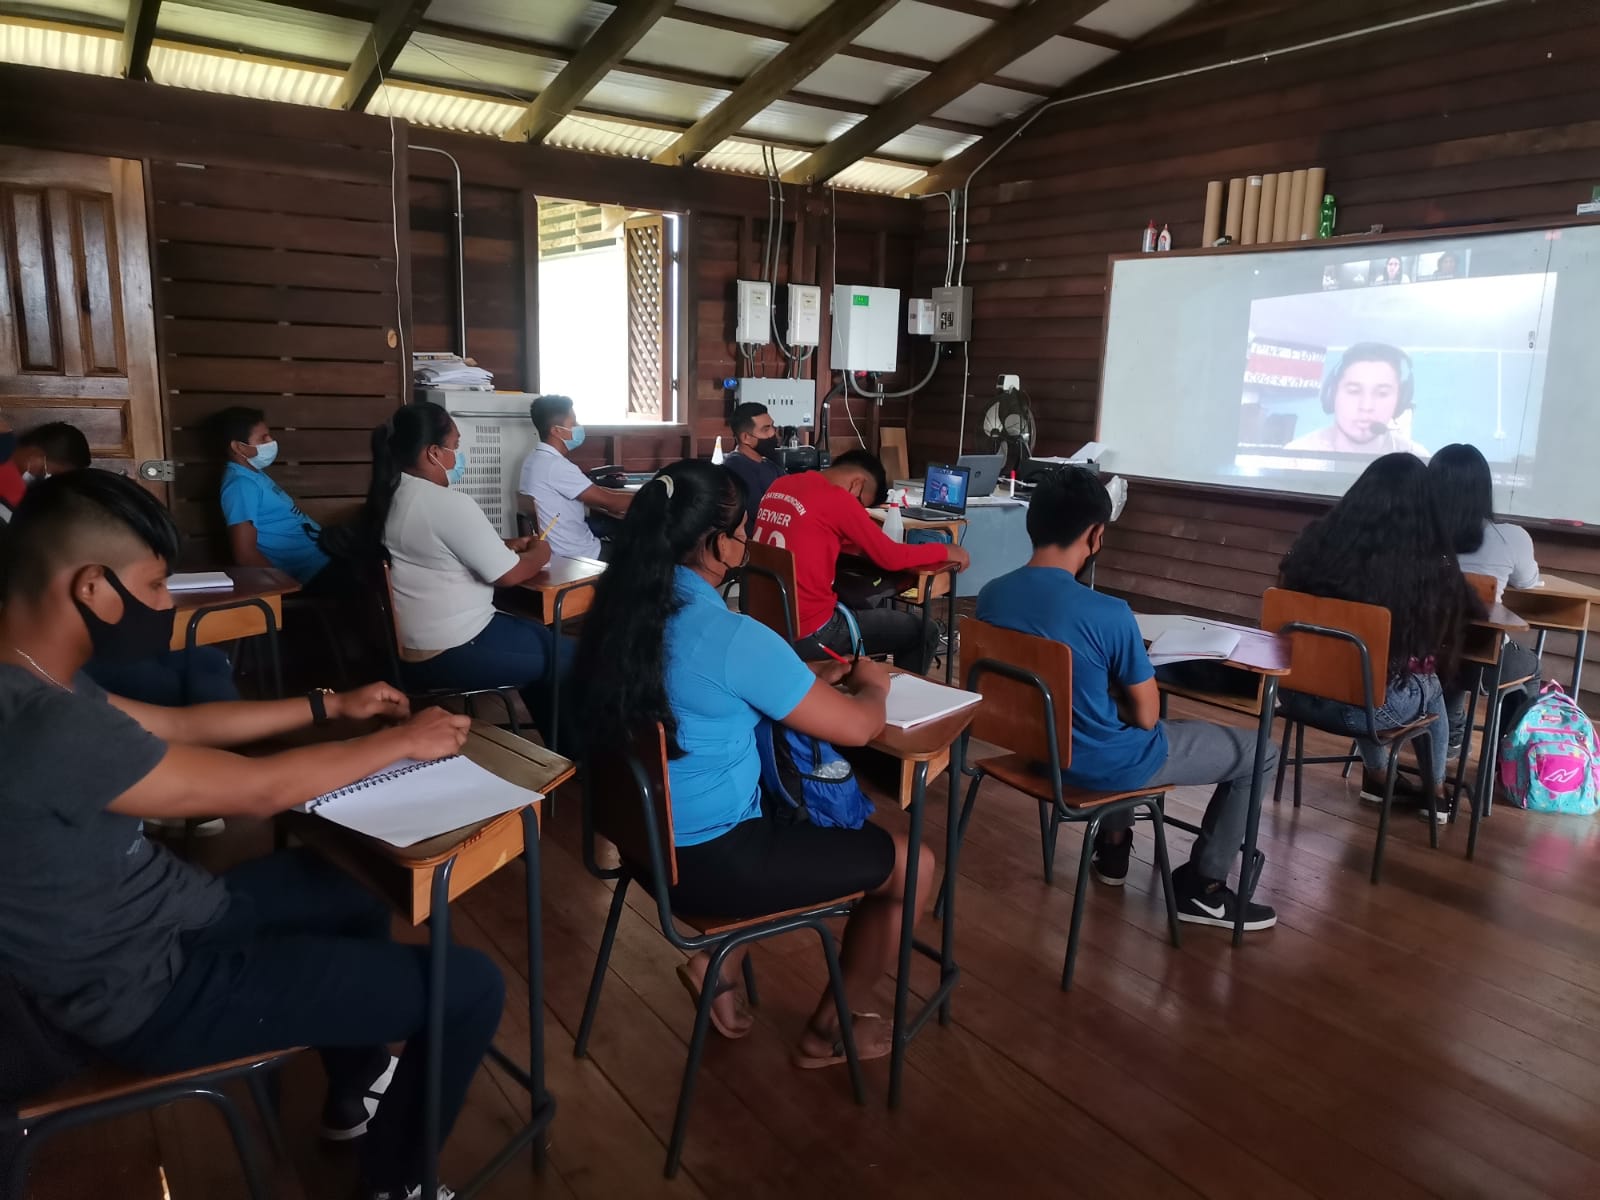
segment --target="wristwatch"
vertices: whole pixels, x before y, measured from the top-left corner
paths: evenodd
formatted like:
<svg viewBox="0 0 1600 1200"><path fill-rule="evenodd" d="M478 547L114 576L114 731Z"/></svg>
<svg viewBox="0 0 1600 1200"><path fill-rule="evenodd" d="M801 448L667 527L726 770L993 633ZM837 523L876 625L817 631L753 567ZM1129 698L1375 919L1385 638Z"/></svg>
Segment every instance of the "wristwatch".
<svg viewBox="0 0 1600 1200"><path fill-rule="evenodd" d="M329 724L330 720L327 710L325 698L334 695L333 689L327 688L315 688L306 694L313 716L313 722L315 726L323 726Z"/></svg>

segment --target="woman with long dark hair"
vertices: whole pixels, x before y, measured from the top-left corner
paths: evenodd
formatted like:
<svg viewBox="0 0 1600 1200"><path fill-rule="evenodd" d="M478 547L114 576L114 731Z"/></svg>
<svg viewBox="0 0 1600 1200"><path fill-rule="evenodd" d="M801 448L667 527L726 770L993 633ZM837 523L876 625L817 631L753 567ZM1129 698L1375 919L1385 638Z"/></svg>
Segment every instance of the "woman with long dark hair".
<svg viewBox="0 0 1600 1200"><path fill-rule="evenodd" d="M733 919L784 911L857 891L867 892L845 929L841 962L853 1009L865 1007L898 946L907 846L905 838L870 823L856 831L793 822L763 798L755 731L763 715L809 735L844 745L863 745L883 727L889 678L884 667L864 658L848 669L835 662L808 668L784 639L752 618L729 611L716 589L748 557L743 484L732 473L704 461L681 461L667 467L639 491L617 532L611 560L585 621L575 671L585 734L591 747L627 744L638 730L661 722L668 735L670 788L679 880L673 891L675 908ZM845 1061L836 1041L839 1022L830 996L824 992L794 1053L797 1066L814 1067ZM713 1008L714 1025L727 1037L743 1037L752 1023L737 991L742 951L726 959ZM882 1018L862 1017L854 1025L861 1057L883 1057L890 1049L891 1027ZM693 995L707 986L708 955L701 953L679 972ZM918 904L925 907L934 863L923 847Z"/></svg>
<svg viewBox="0 0 1600 1200"><path fill-rule="evenodd" d="M1379 729L1397 728L1427 716L1432 724L1424 741L1430 756L1419 763L1430 786L1439 790L1445 775L1448 739L1446 712L1440 677L1454 678L1465 623L1479 606L1464 579L1435 508L1426 465L1412 454L1394 453L1373 460L1336 506L1304 530L1281 563L1281 583L1289 589L1319 596L1386 607L1392 616L1387 663L1373 666L1387 670L1386 701L1377 713ZM1354 736L1367 727L1364 708L1291 695L1284 701L1291 711L1325 727L1344 727ZM1361 799L1376 804L1383 795L1387 751L1374 741L1357 738L1364 765Z"/></svg>
<svg viewBox="0 0 1600 1200"><path fill-rule="evenodd" d="M1458 443L1444 446L1429 462L1429 478L1440 518L1463 573L1494 577L1497 602L1507 586L1525 588L1537 585L1540 573L1530 535L1518 525L1494 521L1492 475L1486 459L1475 446ZM1540 684L1538 655L1507 638L1503 646L1503 677L1508 680L1531 677L1529 682L1507 696L1504 719L1512 724L1525 706L1536 698ZM1465 725L1468 680L1447 696L1452 750L1459 748Z"/></svg>
<svg viewBox="0 0 1600 1200"><path fill-rule="evenodd" d="M551 560L549 546L532 538L502 539L474 500L451 486L459 482L467 464L458 429L444 407L423 401L404 407L372 434L373 472L363 522L388 553L403 680L409 687L473 690L516 685L537 724L548 729L549 671L560 669L558 647L549 629L534 621L497 611L493 604L494 587L512 587L533 577Z"/></svg>

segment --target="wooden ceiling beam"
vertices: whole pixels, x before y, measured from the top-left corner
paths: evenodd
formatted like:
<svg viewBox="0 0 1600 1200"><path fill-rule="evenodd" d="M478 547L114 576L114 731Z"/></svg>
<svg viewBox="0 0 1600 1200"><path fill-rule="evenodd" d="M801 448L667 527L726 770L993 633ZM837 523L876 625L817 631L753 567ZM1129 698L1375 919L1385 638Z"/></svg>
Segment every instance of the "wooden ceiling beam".
<svg viewBox="0 0 1600 1200"><path fill-rule="evenodd" d="M161 0L130 0L129 10L123 30L118 59L118 74L129 79L145 79L148 75L148 59L155 36Z"/></svg>
<svg viewBox="0 0 1600 1200"><path fill-rule="evenodd" d="M933 73L878 107L873 113L782 176L786 182L820 184L989 78L995 71L1018 58L1100 6L1103 0L1037 0L1013 11L1007 19L995 23L941 65Z"/></svg>
<svg viewBox="0 0 1600 1200"><path fill-rule="evenodd" d="M424 15L431 0L387 0L378 12L368 36L363 41L331 103L335 107L363 112Z"/></svg>
<svg viewBox="0 0 1600 1200"><path fill-rule="evenodd" d="M997 3L992 0L920 0L925 4L942 9L985 18L995 21L1001 20L1015 13L1015 8ZM1059 36L1121 52L1133 45L1132 40L1079 25L1074 25Z"/></svg>
<svg viewBox="0 0 1600 1200"><path fill-rule="evenodd" d="M674 0L621 0L610 14L505 135L506 140L542 141L629 52L673 5Z"/></svg>
<svg viewBox="0 0 1600 1200"><path fill-rule="evenodd" d="M744 127L746 123L817 70L899 0L835 0L800 31L779 53L764 63L672 145L655 157L654 161L667 164L692 165L709 150Z"/></svg>

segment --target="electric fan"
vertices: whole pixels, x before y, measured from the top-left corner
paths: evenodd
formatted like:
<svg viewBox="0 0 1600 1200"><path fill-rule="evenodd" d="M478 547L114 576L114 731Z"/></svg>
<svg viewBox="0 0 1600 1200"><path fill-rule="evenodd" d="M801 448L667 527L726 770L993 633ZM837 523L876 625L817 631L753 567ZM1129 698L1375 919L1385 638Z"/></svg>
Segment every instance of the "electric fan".
<svg viewBox="0 0 1600 1200"><path fill-rule="evenodd" d="M982 418L982 428L985 435L993 439L995 450L1005 449L1006 458L1001 477L1006 478L1012 471L1019 471L1029 457L1036 438L1036 425L1026 393L1017 388L998 389L996 398Z"/></svg>

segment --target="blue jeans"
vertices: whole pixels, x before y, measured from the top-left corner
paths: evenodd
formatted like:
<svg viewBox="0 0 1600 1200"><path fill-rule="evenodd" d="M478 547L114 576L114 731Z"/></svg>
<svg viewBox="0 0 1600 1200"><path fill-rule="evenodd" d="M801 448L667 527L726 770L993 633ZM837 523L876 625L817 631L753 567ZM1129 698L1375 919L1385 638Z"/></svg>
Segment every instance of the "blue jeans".
<svg viewBox="0 0 1600 1200"><path fill-rule="evenodd" d="M1428 731L1417 747L1419 765L1431 765L1431 781L1436 787L1445 779L1448 750L1448 716L1442 686L1437 674L1415 674L1402 681L1390 681L1384 704L1376 710L1376 727L1381 731L1403 726L1426 716L1430 721ZM1370 772L1383 775L1387 769L1387 749L1376 742L1360 736L1367 728L1365 707L1287 693L1283 707L1295 719L1335 733L1344 732L1354 737L1365 768Z"/></svg>
<svg viewBox="0 0 1600 1200"><path fill-rule="evenodd" d="M386 1043L406 1042L399 1065L360 1149L365 1183L372 1189L414 1187L420 1179L426 1044L422 1036L427 1010L428 946L391 942L389 908L348 876L306 850L282 852L241 865L223 876L231 902L213 924L182 936L183 962L167 997L143 1026L119 1045L101 1048L111 1061L136 1071L166 1073L304 1044L320 1049L332 1093L359 1096L386 1058ZM498 968L479 950L452 945L447 959L440 1131L447 1135L501 1019L505 988Z"/></svg>
<svg viewBox="0 0 1600 1200"><path fill-rule="evenodd" d="M192 651L168 651L151 659L131 662L113 662L92 658L85 668L86 675L108 692L138 702L167 707L240 700L240 695L234 683L232 665L226 654L214 647L202 646Z"/></svg>
<svg viewBox="0 0 1600 1200"><path fill-rule="evenodd" d="M418 690L444 689L465 691L515 686L540 731L549 730L551 670L568 675L575 652L571 639L564 639L559 647L550 629L534 621L499 612L476 638L421 662L400 664L405 686ZM562 688L562 728L575 735L577 728L569 708L572 688Z"/></svg>

